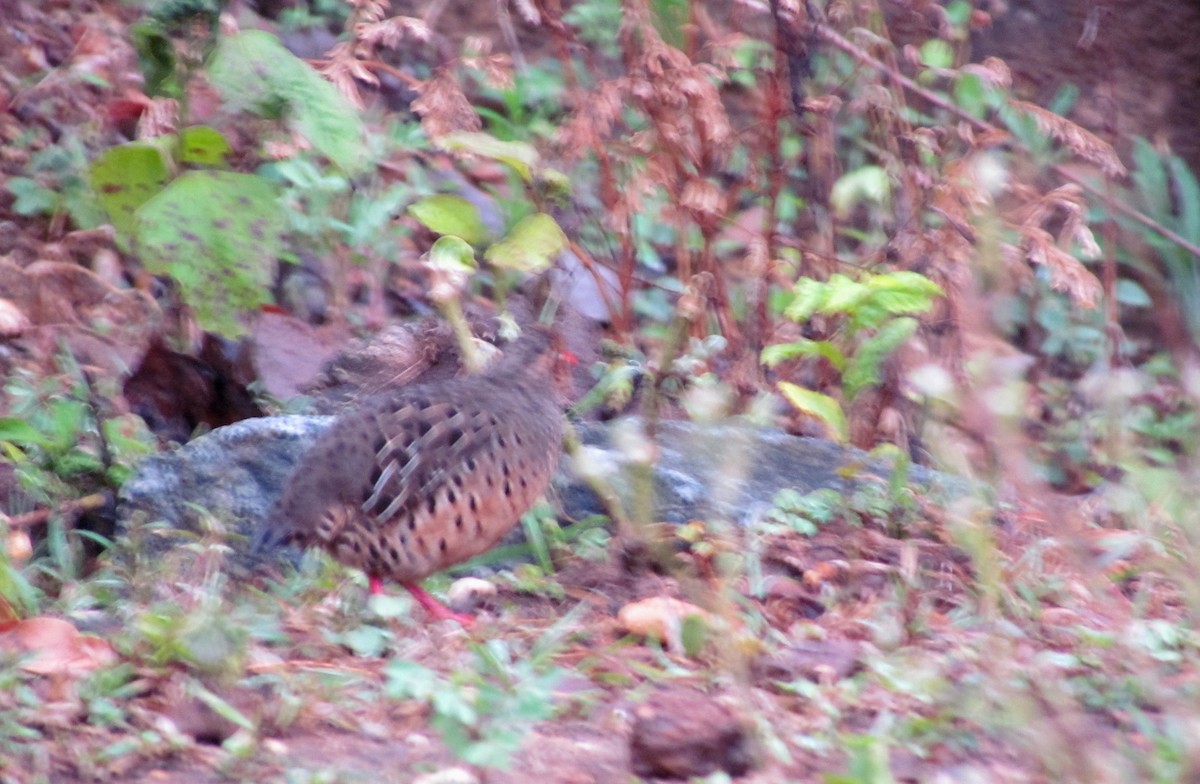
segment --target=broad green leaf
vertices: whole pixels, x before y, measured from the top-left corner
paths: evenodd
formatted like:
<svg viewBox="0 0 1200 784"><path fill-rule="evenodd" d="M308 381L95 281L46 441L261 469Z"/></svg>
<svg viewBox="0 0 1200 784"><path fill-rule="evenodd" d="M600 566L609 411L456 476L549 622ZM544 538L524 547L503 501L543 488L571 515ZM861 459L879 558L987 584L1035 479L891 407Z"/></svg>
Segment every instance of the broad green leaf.
<svg viewBox="0 0 1200 784"><path fill-rule="evenodd" d="M841 407L836 399L782 380L777 386L785 399L800 411L814 417L827 425L836 438L843 443L848 440L848 425Z"/></svg>
<svg viewBox="0 0 1200 784"><path fill-rule="evenodd" d="M215 129L208 126L191 126L184 129L180 135L180 152L181 160L186 163L214 166L220 166L224 165L226 157L232 149L223 135Z"/></svg>
<svg viewBox="0 0 1200 784"><path fill-rule="evenodd" d="M135 211L161 191L168 180L170 174L166 156L156 143L136 142L110 148L93 163L90 170L90 185L116 230L127 237L134 233L136 222Z"/></svg>
<svg viewBox="0 0 1200 784"><path fill-rule="evenodd" d="M318 151L344 171L352 175L364 171L368 163L368 148L364 141L364 129L357 109L310 66L287 50L274 35L261 31L247 30L220 40L209 65L208 78L220 91L231 109L253 111L265 117L281 116Z"/></svg>
<svg viewBox="0 0 1200 784"><path fill-rule="evenodd" d="M269 301L278 256L281 251L284 222L272 186L258 176L227 172L196 171L186 173L137 211L137 239L144 266L152 273L169 275L179 283L185 300L195 311L198 320L205 329L234 338L246 332L238 318Z"/></svg>
<svg viewBox="0 0 1200 784"><path fill-rule="evenodd" d="M473 273L477 268L474 251L469 243L457 236L448 235L439 238L430 249L427 259L426 264L435 269L457 275Z"/></svg>
<svg viewBox="0 0 1200 784"><path fill-rule="evenodd" d="M792 301L785 307L784 314L788 319L798 322L806 321L821 308L827 296L827 286L823 282L810 278L803 278L795 284L792 293Z"/></svg>
<svg viewBox="0 0 1200 784"><path fill-rule="evenodd" d="M890 202L890 182L886 170L881 167L873 165L866 165L847 173L836 181L831 191L830 200L838 215L844 217L856 206L863 203L872 203L885 206Z"/></svg>
<svg viewBox="0 0 1200 784"><path fill-rule="evenodd" d="M415 218L432 231L441 235L456 235L474 246L482 243L487 237L487 230L475 205L460 196L439 194L424 198L409 207L409 211Z"/></svg>
<svg viewBox="0 0 1200 784"><path fill-rule="evenodd" d="M540 272L550 266L554 259L568 244L565 234L552 217L544 213L536 213L525 218L518 223L504 240L488 248L484 257L496 267L530 273Z"/></svg>
<svg viewBox="0 0 1200 784"><path fill-rule="evenodd" d="M763 349L761 357L763 364L772 367L786 360L802 357L822 357L829 361L840 372L846 364L846 359L842 351L829 341L817 341L805 339L793 343L772 345Z"/></svg>
<svg viewBox="0 0 1200 784"><path fill-rule="evenodd" d="M915 319L908 317L900 317L888 322L874 335L860 344L847 363L843 378L844 389L847 399L852 400L865 388L880 383L879 371L884 361L910 337L917 331L918 323Z"/></svg>
<svg viewBox="0 0 1200 784"><path fill-rule="evenodd" d="M16 418L0 418L0 441L8 441L23 446L37 445L43 446L48 443L46 437L25 420Z"/></svg>
<svg viewBox="0 0 1200 784"><path fill-rule="evenodd" d="M438 144L445 149L454 152L466 152L499 161L513 168L521 178L527 182L532 182L534 173L540 165L540 158L534 146L521 142L502 141L484 132L453 132L445 135L438 140Z"/></svg>

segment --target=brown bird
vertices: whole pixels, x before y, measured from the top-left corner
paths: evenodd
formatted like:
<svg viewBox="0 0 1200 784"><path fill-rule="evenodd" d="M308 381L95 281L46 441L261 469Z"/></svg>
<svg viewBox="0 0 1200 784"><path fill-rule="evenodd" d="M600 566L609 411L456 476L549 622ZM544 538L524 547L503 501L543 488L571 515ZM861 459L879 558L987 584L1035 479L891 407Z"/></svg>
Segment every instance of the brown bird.
<svg viewBox="0 0 1200 784"><path fill-rule="evenodd" d="M470 623L471 617L452 612L418 585L425 577L484 552L501 539L544 492L558 463L563 427L561 403L565 402L572 356L564 350L557 332L537 325L503 349L503 355L481 374L401 388L370 399L361 407L339 417L302 458L287 482L281 497L256 535L256 552L285 544L325 547L336 559L367 572L371 593L381 593L384 578L400 582L433 617Z"/></svg>

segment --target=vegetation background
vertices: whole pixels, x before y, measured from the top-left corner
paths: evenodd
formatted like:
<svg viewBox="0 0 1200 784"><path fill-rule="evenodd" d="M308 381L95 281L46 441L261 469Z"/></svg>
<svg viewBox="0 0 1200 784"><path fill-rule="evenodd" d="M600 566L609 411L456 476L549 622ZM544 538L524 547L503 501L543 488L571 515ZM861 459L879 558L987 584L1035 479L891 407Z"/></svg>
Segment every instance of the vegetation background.
<svg viewBox="0 0 1200 784"><path fill-rule="evenodd" d="M1191 781L1200 774L1197 740L1197 338L1200 334L1200 198L1194 129L1197 13L1170 3L1042 4L633 0L466 2L135 0L3 0L0 57L0 360L5 376L0 427L0 778L13 782L82 780L489 781L621 782L662 772L707 781ZM144 456L238 419L312 406L300 393L351 339L434 318L397 367L419 365L473 326L525 318L550 279L581 357L576 417L705 423L735 417L876 451L898 467L891 479L845 492L781 493L753 528L707 519L667 528L637 507L614 530L537 511L526 523L532 563L498 568L482 634L424 625L402 598L365 603L362 578L317 555L280 582L231 580L226 520L161 558L144 546L158 530L117 531L116 494ZM933 499L904 480L911 463L967 476L979 493ZM630 537L668 544L656 565L629 556Z"/></svg>

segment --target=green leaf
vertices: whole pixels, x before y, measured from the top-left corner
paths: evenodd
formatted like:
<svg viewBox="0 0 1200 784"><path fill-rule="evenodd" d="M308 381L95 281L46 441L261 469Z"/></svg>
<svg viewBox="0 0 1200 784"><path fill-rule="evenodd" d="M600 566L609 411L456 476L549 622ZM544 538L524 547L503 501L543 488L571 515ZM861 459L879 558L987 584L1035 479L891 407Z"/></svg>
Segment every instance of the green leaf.
<svg viewBox="0 0 1200 784"><path fill-rule="evenodd" d="M39 608L41 593L34 585L30 583L24 574L10 562L6 549L0 549L0 597L4 600L22 615L28 617L36 614Z"/></svg>
<svg viewBox="0 0 1200 784"><path fill-rule="evenodd" d="M63 454L77 444L84 421L88 414L86 403L75 399L60 398L52 401L47 407L46 434L49 438L47 445L55 454Z"/></svg>
<svg viewBox="0 0 1200 784"><path fill-rule="evenodd" d="M0 441L7 441L22 446L47 446L50 442L44 435L23 419L11 418L0 418Z"/></svg>
<svg viewBox="0 0 1200 784"><path fill-rule="evenodd" d="M388 679L384 689L386 695L394 699L410 699L427 700L435 693L445 687L438 675L432 670L412 661L394 658L388 662L385 671Z"/></svg>
<svg viewBox="0 0 1200 784"><path fill-rule="evenodd" d="M180 159L185 163L213 166L223 166L227 156L232 149L223 134L215 129L208 126L191 126L184 129L180 135Z"/></svg>
<svg viewBox="0 0 1200 784"><path fill-rule="evenodd" d="M363 625L346 631L337 636L337 641L349 648L357 657L378 658L386 651L393 638L392 633L385 629L370 625Z"/></svg>
<svg viewBox="0 0 1200 784"><path fill-rule="evenodd" d="M1174 185L1179 216L1179 232L1184 238L1194 242L1200 242L1200 187L1195 176L1180 157L1173 155L1168 160L1168 165Z"/></svg>
<svg viewBox="0 0 1200 784"><path fill-rule="evenodd" d="M184 174L137 212L137 239L144 266L153 273L169 275L179 283L185 300L194 310L203 328L233 338L246 332L238 318L269 301L278 256L281 251L284 222L271 184L256 176L229 172L193 171Z"/></svg>
<svg viewBox="0 0 1200 784"><path fill-rule="evenodd" d="M445 135L438 140L439 146L449 151L470 153L501 162L509 166L526 182L532 182L534 173L540 165L540 156L532 145L521 142L502 141L484 132L453 132Z"/></svg>
<svg viewBox="0 0 1200 784"><path fill-rule="evenodd" d="M872 292L872 301L890 314L901 314L922 313L929 310L935 298L944 295L940 286L921 274L909 271L896 271L869 277L865 284Z"/></svg>
<svg viewBox="0 0 1200 784"><path fill-rule="evenodd" d="M411 205L408 210L416 219L433 232L443 235L455 235L473 245L478 245L487 239L487 230L476 207L464 198L452 195L439 194L427 197Z"/></svg>
<svg viewBox="0 0 1200 784"><path fill-rule="evenodd" d="M953 84L953 95L955 103L965 111L973 116L979 117L983 115L987 108L987 92L983 80L975 73L959 73L958 77Z"/></svg>
<svg viewBox="0 0 1200 784"><path fill-rule="evenodd" d="M680 638L685 654L692 658L698 657L702 652L708 637L708 625L701 615L689 615L681 621Z"/></svg>
<svg viewBox="0 0 1200 784"><path fill-rule="evenodd" d="M130 30L134 47L137 53L139 66L143 74L145 95L152 97L163 96L177 98L182 94L182 87L176 74L175 51L170 37L154 22L142 22L132 26Z"/></svg>
<svg viewBox="0 0 1200 784"><path fill-rule="evenodd" d="M220 39L209 65L208 78L218 89L231 109L253 111L265 117L284 116L292 128L311 143L313 147L344 171L352 175L365 171L369 160L361 118L356 108L310 66L287 50L274 35L261 31L249 30Z"/></svg>
<svg viewBox="0 0 1200 784"><path fill-rule="evenodd" d="M833 398L817 392L803 388L789 382L782 381L777 384L785 399L800 411L814 417L827 425L837 440L844 442L848 440L848 426L840 404Z"/></svg>
<svg viewBox="0 0 1200 784"><path fill-rule="evenodd" d="M113 225L124 236L132 236L136 227L135 211L161 191L168 180L170 173L166 156L157 143L136 142L111 148L101 155L92 165L90 171L90 184Z"/></svg>
<svg viewBox="0 0 1200 784"><path fill-rule="evenodd" d="M828 288L825 283L811 278L802 278L795 285L792 292L792 301L784 308L784 314L788 319L798 322L803 322L807 320L821 308L827 298Z"/></svg>
<svg viewBox="0 0 1200 784"><path fill-rule="evenodd" d="M952 0L945 5L947 19L953 24L959 26L966 26L969 22L974 9L972 4L966 0Z"/></svg>
<svg viewBox="0 0 1200 784"><path fill-rule="evenodd" d="M825 299L820 308L820 312L826 314L853 313L871 294L871 290L865 285L842 274L833 274L825 285L827 289Z"/></svg>
<svg viewBox="0 0 1200 784"><path fill-rule="evenodd" d="M550 215L543 213L536 213L525 218L518 223L504 240L490 247L485 254L486 260L496 267L530 273L539 272L549 267L555 258L568 244L566 235Z"/></svg>
<svg viewBox="0 0 1200 784"><path fill-rule="evenodd" d="M786 360L803 357L822 357L829 361L837 370L841 371L847 362L845 356L839 348L829 341L816 341L808 339L802 339L793 343L772 345L763 349L761 357L763 364L772 367Z"/></svg>
<svg viewBox="0 0 1200 784"><path fill-rule="evenodd" d="M16 197L12 207L13 211L22 216L33 216L53 213L57 209L59 202L59 197L57 193L33 179L25 177L11 177L6 184L6 189Z"/></svg>
<svg viewBox="0 0 1200 784"><path fill-rule="evenodd" d="M1117 281L1115 292L1116 298L1120 304L1131 307L1149 307L1152 303L1151 298L1142 286L1130 279L1122 278Z"/></svg>
<svg viewBox="0 0 1200 784"><path fill-rule="evenodd" d="M456 236L448 235L439 238L430 249L426 264L432 268L457 275L473 273L477 268L474 251L470 244Z"/></svg>
<svg viewBox="0 0 1200 784"><path fill-rule="evenodd" d="M526 540L535 559L543 574L551 574L555 571L549 543L540 516L532 510L522 516L520 521Z"/></svg>
<svg viewBox="0 0 1200 784"><path fill-rule="evenodd" d="M852 400L865 388L879 383L879 370L885 360L890 356L909 338L916 332L919 323L911 317L901 317L893 320L882 326L876 334L859 345L847 364L843 377L843 383L847 399Z"/></svg>
<svg viewBox="0 0 1200 784"><path fill-rule="evenodd" d="M461 691L451 688L442 688L433 692L430 696L430 702L436 713L462 725L473 726L479 721L479 716L471 702L466 699Z"/></svg>
<svg viewBox="0 0 1200 784"><path fill-rule="evenodd" d="M948 42L936 38L926 41L920 48L920 57L922 64L929 68L942 69L950 69L954 63L954 51Z"/></svg>
<svg viewBox="0 0 1200 784"><path fill-rule="evenodd" d="M1162 159L1149 142L1143 138L1135 137L1133 147L1134 169L1131 175L1137 186L1146 210L1151 216L1161 220L1170 213L1170 196L1166 169Z"/></svg>

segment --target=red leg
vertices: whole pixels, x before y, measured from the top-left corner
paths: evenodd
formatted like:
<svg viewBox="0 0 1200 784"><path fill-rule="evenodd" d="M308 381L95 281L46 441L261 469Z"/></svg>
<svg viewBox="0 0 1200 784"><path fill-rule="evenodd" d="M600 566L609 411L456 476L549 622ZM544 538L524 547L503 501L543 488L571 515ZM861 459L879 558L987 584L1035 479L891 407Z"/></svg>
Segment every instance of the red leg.
<svg viewBox="0 0 1200 784"><path fill-rule="evenodd" d="M369 595L381 595L385 593L382 577L374 575L368 575L369 579Z"/></svg>
<svg viewBox="0 0 1200 784"><path fill-rule="evenodd" d="M418 583L403 583L404 587L408 590L416 601L436 620L453 620L465 627L471 626L475 620L473 616L466 614L454 612L426 591Z"/></svg>

